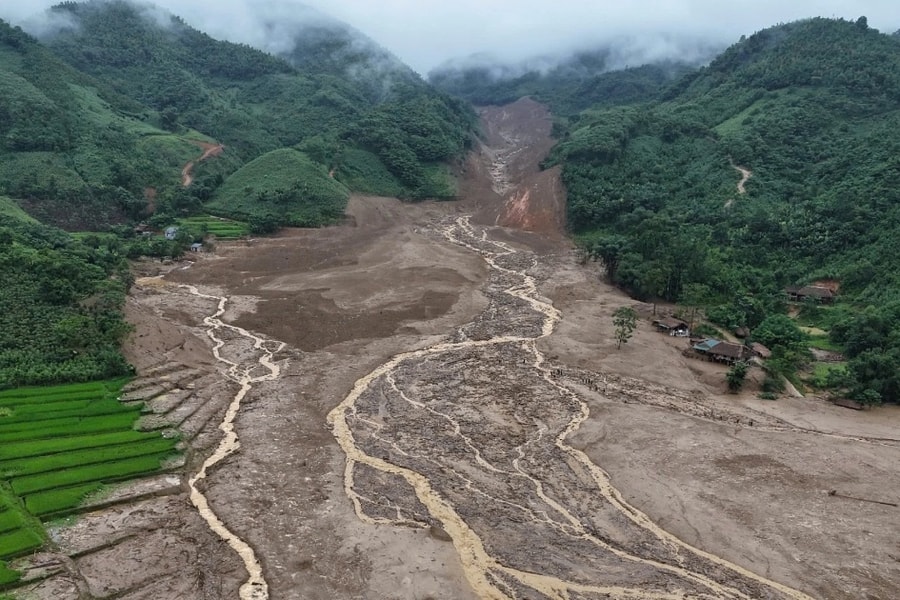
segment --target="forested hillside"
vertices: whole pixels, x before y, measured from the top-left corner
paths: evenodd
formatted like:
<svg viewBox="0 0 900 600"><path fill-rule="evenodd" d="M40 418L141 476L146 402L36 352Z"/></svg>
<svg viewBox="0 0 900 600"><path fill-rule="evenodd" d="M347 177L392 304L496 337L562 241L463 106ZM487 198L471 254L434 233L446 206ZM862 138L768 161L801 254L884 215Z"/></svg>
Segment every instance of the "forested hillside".
<svg viewBox="0 0 900 600"><path fill-rule="evenodd" d="M518 67L509 65L479 64L464 66L447 65L433 70L429 75L429 81L438 88L477 105L504 105L527 95L549 105L556 117L566 117L596 105L622 105L654 99L676 79L690 71L697 63L692 64L675 60L666 60L623 68L615 68L611 48L602 48L597 50L577 52L549 68Z"/></svg>
<svg viewBox="0 0 900 600"><path fill-rule="evenodd" d="M61 231L39 224L19 211L9 199L0 197L0 340L0 388L16 385L55 383L69 381L85 381L128 374L129 368L119 352L119 341L128 329L120 311L130 277L121 244L104 242L98 238L80 241Z"/></svg>
<svg viewBox="0 0 900 600"><path fill-rule="evenodd" d="M159 221L201 210L228 175L247 162L278 148L295 147L354 190L415 198L452 196L455 189L443 164L465 151L475 117L465 103L435 91L404 65L354 31L337 22L325 28L296 27L296 46L280 58L245 46L218 41L155 8L117 1L82 3L66 2L52 9L56 26L39 41L0 21L0 191L20 201L31 214L70 229L94 229L149 216L155 208ZM226 146L219 159L198 164L195 182L187 192L180 190L182 165L201 153L196 144L215 141ZM148 210L146 189L155 189L154 206ZM234 214L255 212L249 204ZM298 210L315 210L301 201Z"/></svg>
<svg viewBox="0 0 900 600"><path fill-rule="evenodd" d="M707 66L679 80L659 102L640 106L590 108L576 117L550 162L561 163L569 195L569 225L588 251L605 262L610 278L640 298L658 298L705 306L713 320L729 327L753 327L784 311L785 287L823 281L840 286L839 306L829 309L808 307L809 319L831 332L831 342L847 351L850 371L834 385L845 385L859 400L900 400L900 280L897 257L900 250L900 137L900 39L873 31L862 17L858 22L815 19L774 27L741 40ZM742 167L752 174L741 193ZM792 354L786 362L803 360Z"/></svg>
<svg viewBox="0 0 900 600"><path fill-rule="evenodd" d="M196 154L196 147L154 125L152 113L101 83L65 64L46 48L20 30L0 21L0 192L16 199L36 217L73 229L107 226L139 215L144 209L143 188L176 179L184 161Z"/></svg>
<svg viewBox="0 0 900 600"><path fill-rule="evenodd" d="M192 128L216 139L245 161L277 148L299 144L340 178L347 148L360 148L375 155L387 174L411 197L445 196L446 187L429 186L436 163L453 158L464 150L472 124L472 114L463 103L435 91L408 68L359 34L336 21L327 27L297 25L294 48L277 58L249 47L215 40L175 17L150 16L130 3L114 2L65 3L54 10L72 15L76 27L64 29L45 41L52 50L76 68L110 84L118 92L156 111L167 129Z"/></svg>
<svg viewBox="0 0 900 600"><path fill-rule="evenodd" d="M311 24L281 23L293 31L294 46L279 57L242 45L218 41L153 6L115 0L60 4L51 10L40 40L0 20L0 262L4 264L0 319L0 386L93 379L122 374L128 368L117 349L126 328L120 311L128 281L125 257L175 255L203 233L201 224L209 213L241 219L235 227L264 232L286 225L318 226L341 220L350 191L418 198L454 196L455 186L446 165L466 150L476 118L469 105L435 90L405 65L356 31L324 16ZM158 230L169 224L183 224L177 240L165 240L160 234L134 237L133 226L145 221ZM109 233L73 237L48 224L72 231ZM199 155L212 148L212 158L199 162Z"/></svg>

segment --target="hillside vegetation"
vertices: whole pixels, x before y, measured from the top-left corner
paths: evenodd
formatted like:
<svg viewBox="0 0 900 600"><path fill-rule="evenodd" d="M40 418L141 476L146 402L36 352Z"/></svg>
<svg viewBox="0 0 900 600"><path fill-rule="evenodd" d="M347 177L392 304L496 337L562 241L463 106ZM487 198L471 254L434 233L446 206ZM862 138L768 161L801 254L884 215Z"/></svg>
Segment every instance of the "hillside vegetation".
<svg viewBox="0 0 900 600"><path fill-rule="evenodd" d="M658 298L706 307L713 320L729 327L755 327L784 310L784 286L827 280L840 282L842 305L832 309L809 309L831 332L832 340L849 354L849 371L833 382L861 400L900 400L900 307L900 279L896 258L900 241L900 138L900 40L869 29L863 17L857 22L816 18L767 29L740 41L707 66L679 80L658 102L638 107L592 107L576 116L550 162L561 163L569 197L569 225L589 253L604 261L610 278L640 298ZM744 194L738 191L739 166L752 172ZM787 351L784 361L795 364L803 358Z"/></svg>
<svg viewBox="0 0 900 600"><path fill-rule="evenodd" d="M341 184L330 177L324 166L314 162L306 155L296 150L286 148L270 152L248 163L226 179L207 207L215 212L250 222L252 229L262 232L272 230L279 224L313 227L332 222L343 215L350 192Z"/></svg>
<svg viewBox="0 0 900 600"><path fill-rule="evenodd" d="M129 368L119 352L119 342L128 329L121 312L129 277L121 247L76 240L64 232L40 224L13 211L4 212L0 230L0 371L0 389L12 386L91 380L128 374ZM0 198L0 213L9 200Z"/></svg>
<svg viewBox="0 0 900 600"><path fill-rule="evenodd" d="M155 8L116 0L108 2L63 3L50 10L59 26L40 41L0 20L0 193L11 197L37 218L70 230L99 229L156 214L158 223L205 211L202 206L227 176L251 160L276 149L296 146L354 190L416 198L453 196L455 187L436 174L439 165L460 155L467 147L475 116L465 103L434 90L413 72L363 36L337 21L317 28L296 24L296 46L283 56L273 56L246 46L218 41ZM224 154L195 166L195 184L187 191L181 189L181 167L201 154L197 141L224 143ZM148 203L147 189L154 189L154 203Z"/></svg>
<svg viewBox="0 0 900 600"><path fill-rule="evenodd" d="M120 311L129 280L125 259L143 255L172 256L207 232L221 232L229 238L251 229L263 233L283 225L318 226L341 220L350 191L416 198L453 196L455 188L444 165L467 149L475 115L467 104L437 91L391 55L342 23L317 17L314 26L297 21L294 47L280 57L242 45L218 41L152 6L113 0L59 4L48 13L56 28L43 30L41 41L0 20L0 263L0 386L83 381L120 375L129 370L117 348L126 327ZM183 228L176 241L134 235L132 226L143 220L158 229L178 222ZM107 232L74 238L47 224L73 231ZM193 161L188 187L182 170ZM199 156L214 146L214 156L200 162Z"/></svg>
<svg viewBox="0 0 900 600"><path fill-rule="evenodd" d="M278 148L301 144L316 150L309 155L328 169L341 170L343 149L362 148L374 154L409 198L441 196L444 190L429 185L428 165L458 157L466 147L474 117L468 106L434 90L404 65L357 32L337 21L315 27L297 23L294 48L276 57L246 46L218 41L194 29L180 19L116 0L109 2L65 3L52 10L74 22L44 40L48 47L71 66L110 86L115 92L150 111L159 126L172 132L200 131L220 142L243 163Z"/></svg>
<svg viewBox="0 0 900 600"><path fill-rule="evenodd" d="M663 61L626 68L615 68L611 47L596 50L578 52L547 69L488 64L457 67L453 65L440 67L429 73L429 81L441 90L480 106L508 104L524 96L529 96L550 106L555 116L566 117L597 105L611 106L645 102L655 98L676 79L690 71L692 64L676 61Z"/></svg>
<svg viewBox="0 0 900 600"><path fill-rule="evenodd" d="M89 77L68 66L30 36L0 20L0 193L16 199L35 217L72 229L104 227L138 215L144 207L143 187L177 179L184 157L196 154L196 149L186 142L146 121L148 113Z"/></svg>

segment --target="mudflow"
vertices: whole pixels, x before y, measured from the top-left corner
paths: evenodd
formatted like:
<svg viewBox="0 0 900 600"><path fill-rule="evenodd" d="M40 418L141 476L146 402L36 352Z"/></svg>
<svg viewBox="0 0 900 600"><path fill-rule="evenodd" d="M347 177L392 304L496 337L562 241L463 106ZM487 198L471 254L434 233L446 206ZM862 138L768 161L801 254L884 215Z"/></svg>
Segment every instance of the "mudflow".
<svg viewBox="0 0 900 600"><path fill-rule="evenodd" d="M345 224L320 230L291 230L272 238L217 244L215 251L178 264L140 263L128 310L135 329L127 350L141 373L122 400L147 402L141 426L179 431L185 447L185 462L160 476L116 488L74 520L51 527L56 551L28 558L30 583L16 593L35 598L522 599L893 599L900 586L897 512L900 413L887 409L851 414L815 398L786 398L774 403L725 393L724 368L683 357L684 341L655 334L644 320L632 340L616 351L610 314L631 300L603 283L596 265L583 266L563 235L564 193L557 171L537 168L551 146L549 114L539 103L526 100L482 110L484 139L460 168L459 202L407 204L388 198L353 197Z"/></svg>

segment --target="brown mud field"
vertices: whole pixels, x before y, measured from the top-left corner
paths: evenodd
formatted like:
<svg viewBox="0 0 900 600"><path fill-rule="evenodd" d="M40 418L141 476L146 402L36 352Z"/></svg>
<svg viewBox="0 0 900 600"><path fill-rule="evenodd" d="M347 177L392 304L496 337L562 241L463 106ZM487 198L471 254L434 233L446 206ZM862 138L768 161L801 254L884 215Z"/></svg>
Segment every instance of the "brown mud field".
<svg viewBox="0 0 900 600"><path fill-rule="evenodd" d="M58 551L32 558L34 582L16 593L33 598L472 599L894 599L900 587L900 500L900 412L887 408L858 413L810 397L759 401L752 389L737 397L725 393L724 367L683 357L685 341L656 334L645 319L631 341L616 351L610 314L632 300L602 282L596 265L583 266L562 232L565 196L556 171L539 172L538 164L551 146L549 114L538 104L525 100L506 107L483 109L485 139L462 167L461 201L407 205L394 199L353 197L346 224L319 230L289 230L274 238L216 244L215 252L173 265L141 263L128 311L135 328L128 350L141 375L128 396L148 400L147 424L180 429L186 448L185 467L114 490L81 518L51 527ZM236 438L230 441L218 427L232 419ZM206 460L205 479L195 477Z"/></svg>

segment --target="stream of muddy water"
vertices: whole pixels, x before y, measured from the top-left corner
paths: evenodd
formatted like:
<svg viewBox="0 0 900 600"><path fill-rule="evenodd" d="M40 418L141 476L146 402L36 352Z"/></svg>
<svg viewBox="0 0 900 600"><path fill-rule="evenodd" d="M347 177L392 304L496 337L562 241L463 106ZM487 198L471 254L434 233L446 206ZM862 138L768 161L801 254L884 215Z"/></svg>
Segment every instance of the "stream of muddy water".
<svg viewBox="0 0 900 600"><path fill-rule="evenodd" d="M345 456L344 490L362 521L374 524L440 529L452 541L469 584L477 597L498 600L530 599L579 600L607 598L661 600L703 599L752 600L759 598L809 600L808 596L681 541L624 499L603 469L567 441L590 415L587 403L556 377L536 342L552 334L562 315L538 293L535 255L489 237L489 228L472 226L468 216L445 221L437 235L482 256L490 270L484 292L490 303L482 314L437 345L397 355L355 382L350 393L326 418ZM267 600L270 591L254 549L226 526L212 509L201 484L211 469L241 447L234 425L244 399L255 383L276 379L282 374L272 355L285 347L222 321L229 298L202 293L194 286L181 286L193 295L216 302L216 311L203 319L216 359L226 367L226 376L240 385L219 427L224 435L215 451L189 480L190 498L209 527L241 557L249 576L240 589L241 600Z"/></svg>
<svg viewBox="0 0 900 600"><path fill-rule="evenodd" d="M241 600L265 600L269 597L267 584L259 561L252 547L228 528L211 508L207 498L198 486L207 476L210 469L239 449L240 443L234 424L243 400L254 384L280 377L280 367L273 362L273 354L283 349L284 343L275 343L274 351L267 346L273 344L239 327L225 323L220 319L226 310L227 298L200 293L195 286L181 286L195 296L216 301L217 309L215 313L204 318L207 334L214 343L213 352L216 359L227 366L227 376L239 384L240 388L232 400L219 427L224 436L215 450L204 462L199 471L189 479L190 499L210 528L238 554L247 569L249 577L239 590ZM226 342L217 333L225 328L245 340L252 342L252 348L260 354L257 360L247 365L228 359L221 354ZM253 375L261 366L264 374Z"/></svg>
<svg viewBox="0 0 900 600"><path fill-rule="evenodd" d="M477 231L466 216L447 223L441 233L446 239L482 255L492 273L486 291L492 303L481 322L462 327L450 341L396 356L356 382L350 394L327 416L334 435L347 457L343 486L361 520L375 524L438 526L452 539L467 578L477 597L492 599L543 598L562 600L601 598L673 600L687 598L743 599L778 598L809 600L808 596L683 542L654 523L648 516L625 501L605 471L566 441L589 416L588 406L576 393L557 382L535 342L552 334L561 314L539 296L535 278L527 273L536 264L534 256L489 238L487 228ZM466 390L467 380L493 363L496 368ZM392 480L378 484L372 472ZM416 499L402 498L406 488Z"/></svg>

